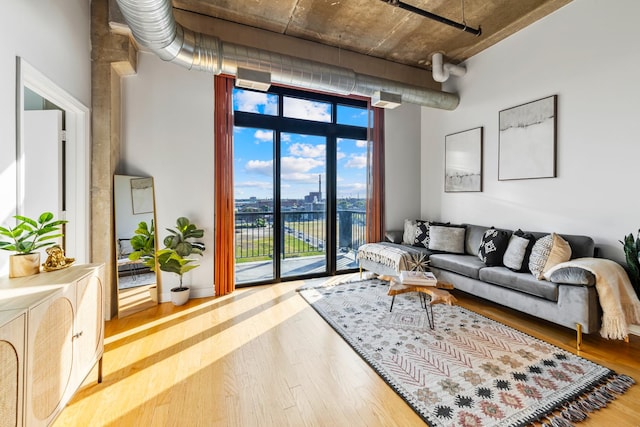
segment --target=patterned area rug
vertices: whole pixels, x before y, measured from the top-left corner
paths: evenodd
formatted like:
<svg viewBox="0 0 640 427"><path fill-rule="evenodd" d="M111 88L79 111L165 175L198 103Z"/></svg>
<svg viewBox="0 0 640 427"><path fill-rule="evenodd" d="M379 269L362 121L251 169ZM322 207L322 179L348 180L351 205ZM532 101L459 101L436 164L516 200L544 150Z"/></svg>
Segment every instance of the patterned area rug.
<svg viewBox="0 0 640 427"><path fill-rule="evenodd" d="M525 426L535 422L550 426L569 426L586 418L589 412L603 407L617 395L625 392L634 382L630 377L616 374L611 370L478 314L457 306L434 305L435 329L431 330L416 293L397 295L392 313L389 312L391 297L387 296L388 283L377 279L314 288L301 287L299 293L409 405L431 426Z"/></svg>

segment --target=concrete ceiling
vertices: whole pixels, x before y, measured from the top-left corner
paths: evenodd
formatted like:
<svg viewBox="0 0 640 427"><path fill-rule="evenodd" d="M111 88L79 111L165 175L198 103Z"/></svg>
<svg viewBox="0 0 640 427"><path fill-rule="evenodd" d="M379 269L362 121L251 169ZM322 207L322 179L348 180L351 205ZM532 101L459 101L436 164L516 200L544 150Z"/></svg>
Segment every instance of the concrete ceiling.
<svg viewBox="0 0 640 427"><path fill-rule="evenodd" d="M477 36L394 6L383 0L173 0L174 8L262 29L289 36L316 42L410 66L429 69L431 54L442 51L446 61L456 64L461 62L569 3L572 0L464 0L464 20L469 27L482 30L482 34ZM446 18L462 23L462 0L403 0L404 3Z"/></svg>

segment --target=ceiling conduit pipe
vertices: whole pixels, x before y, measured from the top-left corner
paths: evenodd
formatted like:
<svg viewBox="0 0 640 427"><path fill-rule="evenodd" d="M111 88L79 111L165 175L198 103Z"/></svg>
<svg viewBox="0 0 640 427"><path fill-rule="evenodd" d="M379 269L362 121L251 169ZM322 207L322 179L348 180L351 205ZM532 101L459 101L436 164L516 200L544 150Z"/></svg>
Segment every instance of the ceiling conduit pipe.
<svg viewBox="0 0 640 427"><path fill-rule="evenodd" d="M443 54L439 52L432 55L432 75L434 80L438 82L444 82L452 75L459 77L466 75L466 69L464 66L449 64L451 63L444 63L443 58Z"/></svg>
<svg viewBox="0 0 640 427"><path fill-rule="evenodd" d="M163 60L178 64L190 70L204 71L217 75L222 73L236 76L238 67L248 68L271 73L271 82L307 89L337 93L343 95L355 95L370 97L377 91L381 90L392 93L401 94L403 102L452 111L460 104L458 95L358 73L348 68L331 65L222 41L217 37L195 32L176 23L172 12L171 0L116 0L136 41L151 50Z"/></svg>

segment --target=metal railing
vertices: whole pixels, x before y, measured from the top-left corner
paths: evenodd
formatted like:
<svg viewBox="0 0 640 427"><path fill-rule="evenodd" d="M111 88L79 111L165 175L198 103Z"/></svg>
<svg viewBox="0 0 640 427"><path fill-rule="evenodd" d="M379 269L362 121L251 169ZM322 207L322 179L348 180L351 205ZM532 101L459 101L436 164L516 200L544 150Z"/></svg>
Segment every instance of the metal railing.
<svg viewBox="0 0 640 427"><path fill-rule="evenodd" d="M319 255L326 251L326 214L322 211L296 211L281 213L283 235L280 237L283 250L282 258L286 258ZM236 262L245 262L272 259L275 237L273 223L274 217L273 212L235 212L235 254ZM338 251L343 252L355 251L365 240L366 213L362 211L341 210L337 212Z"/></svg>

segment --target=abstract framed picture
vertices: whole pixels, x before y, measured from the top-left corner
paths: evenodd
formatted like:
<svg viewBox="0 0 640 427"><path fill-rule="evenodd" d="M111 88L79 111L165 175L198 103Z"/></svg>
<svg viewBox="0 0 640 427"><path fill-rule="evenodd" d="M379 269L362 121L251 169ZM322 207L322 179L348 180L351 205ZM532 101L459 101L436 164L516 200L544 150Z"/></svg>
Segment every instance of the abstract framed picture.
<svg viewBox="0 0 640 427"><path fill-rule="evenodd" d="M511 180L541 178L552 178L556 176L556 149L557 95L554 95L504 110L499 112L499 135L498 180Z"/></svg>
<svg viewBox="0 0 640 427"><path fill-rule="evenodd" d="M445 192L482 192L482 161L483 127L476 128L445 136Z"/></svg>
<svg viewBox="0 0 640 427"><path fill-rule="evenodd" d="M132 200L132 206L133 214L151 213L154 209L153 184L153 178L135 178L130 180Z"/></svg>

